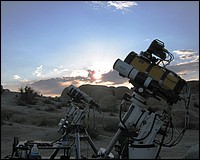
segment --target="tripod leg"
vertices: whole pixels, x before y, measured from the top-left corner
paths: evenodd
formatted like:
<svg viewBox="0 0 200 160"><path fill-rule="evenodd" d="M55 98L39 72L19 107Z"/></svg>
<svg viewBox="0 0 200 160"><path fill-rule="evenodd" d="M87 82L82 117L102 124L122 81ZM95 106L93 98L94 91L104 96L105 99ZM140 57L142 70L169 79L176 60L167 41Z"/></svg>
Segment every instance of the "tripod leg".
<svg viewBox="0 0 200 160"><path fill-rule="evenodd" d="M96 147L91 138L88 134L87 136L87 140L93 150L96 155L97 155L98 151L97 147Z"/></svg>
<svg viewBox="0 0 200 160"><path fill-rule="evenodd" d="M19 141L18 137L14 137L14 141L12 150L12 154L11 157L13 157L15 153L15 156L18 156L17 153L18 155L16 147L18 145Z"/></svg>
<svg viewBox="0 0 200 160"><path fill-rule="evenodd" d="M111 151L113 147L116 143L120 136L122 131L120 130L122 129L118 129L118 130L114 136L106 149L104 153L104 158L108 158L107 157Z"/></svg>
<svg viewBox="0 0 200 160"><path fill-rule="evenodd" d="M76 159L81 159L80 150L80 136L78 132L76 132L75 134L76 140L75 138L76 152Z"/></svg>
<svg viewBox="0 0 200 160"><path fill-rule="evenodd" d="M55 149L52 155L51 155L50 159L54 159L57 154L59 151L59 149Z"/></svg>

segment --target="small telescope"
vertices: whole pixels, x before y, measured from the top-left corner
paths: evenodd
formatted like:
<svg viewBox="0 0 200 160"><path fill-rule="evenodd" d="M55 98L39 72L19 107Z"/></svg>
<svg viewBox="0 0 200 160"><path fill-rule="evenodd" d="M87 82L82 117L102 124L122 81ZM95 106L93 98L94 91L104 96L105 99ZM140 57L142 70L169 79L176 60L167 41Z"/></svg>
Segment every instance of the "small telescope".
<svg viewBox="0 0 200 160"><path fill-rule="evenodd" d="M68 95L72 98L74 99L72 100L78 103L84 102L89 104L92 108L93 105L100 113L101 111L101 107L90 97L79 89L72 85L71 84L68 88L69 92Z"/></svg>

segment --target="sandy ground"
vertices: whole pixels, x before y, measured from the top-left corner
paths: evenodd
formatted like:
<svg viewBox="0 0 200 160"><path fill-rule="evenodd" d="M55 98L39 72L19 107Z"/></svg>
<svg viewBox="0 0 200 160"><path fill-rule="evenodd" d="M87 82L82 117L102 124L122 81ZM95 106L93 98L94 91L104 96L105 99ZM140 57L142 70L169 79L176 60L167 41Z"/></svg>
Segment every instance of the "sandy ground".
<svg viewBox="0 0 200 160"><path fill-rule="evenodd" d="M58 128L58 125L46 126L39 126L31 124L38 119L42 117L46 117L47 122L55 122L52 120L57 120L62 118L65 114L65 108L57 109L50 112L45 111L36 109L36 107L18 106L13 98L15 97L15 93L11 94L9 92L9 96L5 95L7 94L2 95L1 109L5 109L8 111L12 112L15 122L9 121L4 121L4 123L1 127L1 158L11 154L14 137L19 137L19 140L30 140L53 141L61 137L61 134L57 132ZM199 143L199 130L194 130L188 129L180 143L175 146L170 148L162 147L160 154L161 159L180 159L189 148L194 144ZM92 140L99 150L99 148L107 148L107 147L115 133L116 132L106 132L101 127L99 135L96 139ZM93 152L87 142L81 141L81 153L86 156L91 157ZM97 123L98 126L102 125L104 119L99 119ZM118 118L117 116L113 118ZM17 122L16 120L21 121Z"/></svg>
<svg viewBox="0 0 200 160"><path fill-rule="evenodd" d="M21 140L33 140L52 141L57 139L62 135L55 131L59 128L54 127L50 128L42 127L35 127L37 126L18 124L16 123L12 125L14 126L4 125L1 128L1 158L3 158L8 155L10 155L12 151L12 147L13 139L16 135ZM199 130L187 130L183 138L178 145L175 146L170 148L164 147L163 146L160 153L160 157L163 159L173 158L177 159L181 158L186 151L194 144L199 143ZM113 132L114 133L109 133L107 136L103 135L99 135L97 139L93 139L94 144L99 148L106 148L111 140L115 133ZM87 141L82 141L81 144L82 149L82 153L92 155L92 151Z"/></svg>

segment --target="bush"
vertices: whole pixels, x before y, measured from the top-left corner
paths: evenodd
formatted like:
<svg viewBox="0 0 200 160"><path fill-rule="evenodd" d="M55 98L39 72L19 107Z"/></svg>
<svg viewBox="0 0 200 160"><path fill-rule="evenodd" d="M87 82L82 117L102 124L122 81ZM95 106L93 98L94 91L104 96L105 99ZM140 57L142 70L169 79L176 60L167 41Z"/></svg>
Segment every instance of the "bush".
<svg viewBox="0 0 200 160"><path fill-rule="evenodd" d="M48 127L51 126L56 126L58 124L58 120L56 119L50 119L47 117L42 117L40 118L35 118L35 119L31 121L31 124L41 127L42 126Z"/></svg>
<svg viewBox="0 0 200 160"><path fill-rule="evenodd" d="M92 138L96 139L99 135L100 133L98 129L96 128L95 127L95 126L90 125L87 127L87 131L91 138Z"/></svg>
<svg viewBox="0 0 200 160"><path fill-rule="evenodd" d="M44 117L39 119L38 119L36 123L37 126L48 126L48 121L46 117Z"/></svg>
<svg viewBox="0 0 200 160"><path fill-rule="evenodd" d="M116 132L118 129L119 120L115 120L111 119L113 120L110 119L109 121L105 121L105 123L103 127L104 130L107 131L112 132Z"/></svg>
<svg viewBox="0 0 200 160"><path fill-rule="evenodd" d="M12 112L5 110L7 109L1 109L1 125L3 125L5 120L6 121L7 121L11 119L13 115L13 113L10 113Z"/></svg>
<svg viewBox="0 0 200 160"><path fill-rule="evenodd" d="M50 112L55 110L55 108L51 106L47 106L47 109L46 107L45 111Z"/></svg>
<svg viewBox="0 0 200 160"><path fill-rule="evenodd" d="M20 90L20 96L17 103L19 105L24 105L22 106L29 104L35 105L36 104L36 100L35 97L38 96L38 93L34 91L31 87L26 86L25 88L22 87L18 90Z"/></svg>
<svg viewBox="0 0 200 160"><path fill-rule="evenodd" d="M52 104L51 100L49 99L45 99L44 102L46 104Z"/></svg>
<svg viewBox="0 0 200 160"><path fill-rule="evenodd" d="M18 115L14 115L11 119L12 122L16 123L25 124L26 122L26 118L22 116Z"/></svg>
<svg viewBox="0 0 200 160"><path fill-rule="evenodd" d="M64 106L60 103L56 105L56 109L60 109Z"/></svg>

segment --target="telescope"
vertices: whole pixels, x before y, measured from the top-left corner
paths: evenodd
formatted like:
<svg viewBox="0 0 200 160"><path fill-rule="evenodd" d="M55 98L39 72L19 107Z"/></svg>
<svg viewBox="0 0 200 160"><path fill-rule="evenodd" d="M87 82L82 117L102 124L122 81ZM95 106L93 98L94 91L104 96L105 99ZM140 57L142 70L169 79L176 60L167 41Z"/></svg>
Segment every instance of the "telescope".
<svg viewBox="0 0 200 160"><path fill-rule="evenodd" d="M68 95L72 98L74 99L72 100L78 103L84 102L89 104L92 108L93 105L100 113L101 111L101 107L90 97L79 89L72 85L71 84L68 88L69 92Z"/></svg>
<svg viewBox="0 0 200 160"><path fill-rule="evenodd" d="M125 58L123 62L121 59L117 59L114 64L112 68L118 71L120 76L129 78L130 80L129 82L135 86L142 87L146 89L151 92L152 92L152 95L157 96L165 100L166 100L169 105L173 105L175 103L180 99L179 95L181 91L186 84L186 81L182 79L182 78L172 71L166 68L165 66L163 67L158 63L166 61L168 62L168 65L173 59L172 60L172 55L169 51L164 48L164 44L162 41L155 39L151 44L147 50L139 55L133 51L128 54L126 58ZM168 60L167 57L171 57Z"/></svg>

